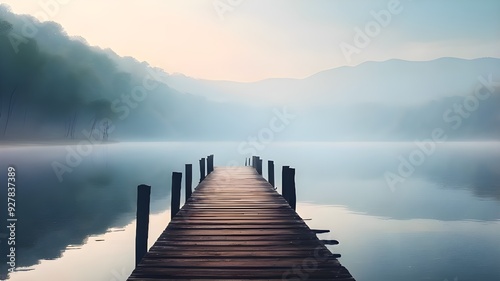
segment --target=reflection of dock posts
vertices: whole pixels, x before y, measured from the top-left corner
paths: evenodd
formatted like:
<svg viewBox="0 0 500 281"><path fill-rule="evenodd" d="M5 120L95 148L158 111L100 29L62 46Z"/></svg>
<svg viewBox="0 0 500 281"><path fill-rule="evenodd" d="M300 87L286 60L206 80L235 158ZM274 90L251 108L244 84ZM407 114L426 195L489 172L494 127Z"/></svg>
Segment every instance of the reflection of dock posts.
<svg viewBox="0 0 500 281"><path fill-rule="evenodd" d="M177 172L173 172L172 175L172 184L171 189L172 187L171 194L171 218L173 218L178 212L180 208L180 197L181 187L182 177L182 173Z"/></svg>
<svg viewBox="0 0 500 281"><path fill-rule="evenodd" d="M274 162L272 160L268 160L268 182L272 185L270 186L275 187L274 170Z"/></svg>
<svg viewBox="0 0 500 281"><path fill-rule="evenodd" d="M213 163L214 155L212 154L207 157L207 175L211 173L212 172L213 172L214 167Z"/></svg>
<svg viewBox="0 0 500 281"><path fill-rule="evenodd" d="M148 230L149 221L150 205L150 195L151 187L147 185L142 184L137 187L137 194L136 235L136 256L135 263L137 267L142 258L147 252Z"/></svg>
<svg viewBox="0 0 500 281"><path fill-rule="evenodd" d="M262 175L262 160L259 156L257 159L257 172L260 174L258 175Z"/></svg>
<svg viewBox="0 0 500 281"><path fill-rule="evenodd" d="M199 161L200 167L200 182L202 182L205 178L205 158L201 158Z"/></svg>
<svg viewBox="0 0 500 281"><path fill-rule="evenodd" d="M187 200L191 197L192 191L192 164L185 164L185 176L186 174L185 181L185 200L187 203Z"/></svg>

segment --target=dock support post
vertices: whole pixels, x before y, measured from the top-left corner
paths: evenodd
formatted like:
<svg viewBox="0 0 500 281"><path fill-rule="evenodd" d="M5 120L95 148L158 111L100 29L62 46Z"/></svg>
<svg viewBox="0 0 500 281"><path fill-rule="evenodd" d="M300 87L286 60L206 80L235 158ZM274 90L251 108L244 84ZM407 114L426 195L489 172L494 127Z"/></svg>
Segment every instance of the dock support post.
<svg viewBox="0 0 500 281"><path fill-rule="evenodd" d="M171 220L177 214L180 208L180 196L182 177L182 173L177 172L173 172L172 175L171 197Z"/></svg>
<svg viewBox="0 0 500 281"><path fill-rule="evenodd" d="M201 158L199 161L200 167L200 184L205 178L205 158Z"/></svg>
<svg viewBox="0 0 500 281"><path fill-rule="evenodd" d="M289 189L289 203L291 207L295 212L296 208L296 195L295 176L295 170L294 168L290 168L289 171L289 178L288 182L289 186L288 191Z"/></svg>
<svg viewBox="0 0 500 281"><path fill-rule="evenodd" d="M274 189L275 186L274 171L274 161L270 160L268 160L268 181Z"/></svg>
<svg viewBox="0 0 500 281"><path fill-rule="evenodd" d="M262 160L259 156L257 159L257 172L260 174L258 175L262 175Z"/></svg>
<svg viewBox="0 0 500 281"><path fill-rule="evenodd" d="M282 195L285 200L289 203L290 207L294 210L296 210L296 198L295 177L295 169L288 166L283 166L282 173Z"/></svg>
<svg viewBox="0 0 500 281"><path fill-rule="evenodd" d="M187 203L187 200L191 197L192 191L192 164L185 164L185 176L186 174L185 181L185 200Z"/></svg>
<svg viewBox="0 0 500 281"><path fill-rule="evenodd" d="M207 175L213 172L214 167L213 162L213 156L214 158L213 154L208 156L207 157Z"/></svg>
<svg viewBox="0 0 500 281"><path fill-rule="evenodd" d="M288 198L289 193L289 189L288 191L289 186L288 182L289 178L288 176L289 170L289 166L283 166L282 169L282 196L288 203L289 201L289 196Z"/></svg>
<svg viewBox="0 0 500 281"><path fill-rule="evenodd" d="M150 195L151 187L147 185L142 184L137 187L137 198L136 231L136 249L135 263L137 267L142 258L147 252L148 230L149 224L150 202Z"/></svg>

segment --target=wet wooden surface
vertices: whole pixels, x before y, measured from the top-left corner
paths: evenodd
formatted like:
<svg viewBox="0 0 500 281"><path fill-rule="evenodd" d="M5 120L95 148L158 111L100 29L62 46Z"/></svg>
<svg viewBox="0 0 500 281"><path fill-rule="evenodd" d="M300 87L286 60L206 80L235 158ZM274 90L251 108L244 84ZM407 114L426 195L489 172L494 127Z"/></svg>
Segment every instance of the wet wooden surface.
<svg viewBox="0 0 500 281"><path fill-rule="evenodd" d="M251 167L218 167L196 188L191 197L170 223L127 280L298 280L354 280L346 268L341 265L337 259L339 255L332 254L281 196L272 188L270 184Z"/></svg>

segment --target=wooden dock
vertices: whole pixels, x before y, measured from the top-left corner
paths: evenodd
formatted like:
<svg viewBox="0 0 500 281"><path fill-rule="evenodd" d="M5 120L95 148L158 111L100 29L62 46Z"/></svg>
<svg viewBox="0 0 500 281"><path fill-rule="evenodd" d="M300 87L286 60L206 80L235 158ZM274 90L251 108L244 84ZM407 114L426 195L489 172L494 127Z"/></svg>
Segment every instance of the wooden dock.
<svg viewBox="0 0 500 281"><path fill-rule="evenodd" d="M129 281L146 280L303 280L355 280L346 268L341 265L337 259L339 255L332 254L290 206L286 200L252 167L234 167L230 168L216 167L198 186L190 198L171 221L159 238L144 256L128 279Z"/></svg>

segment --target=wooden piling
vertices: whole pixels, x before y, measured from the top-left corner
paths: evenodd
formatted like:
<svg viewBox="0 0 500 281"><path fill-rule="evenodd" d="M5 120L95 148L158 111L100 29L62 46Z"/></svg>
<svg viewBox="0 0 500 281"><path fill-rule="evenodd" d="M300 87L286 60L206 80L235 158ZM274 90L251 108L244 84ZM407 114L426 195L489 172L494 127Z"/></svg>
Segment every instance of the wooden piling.
<svg viewBox="0 0 500 281"><path fill-rule="evenodd" d="M262 175L262 160L259 156L257 159L257 171L259 175Z"/></svg>
<svg viewBox="0 0 500 281"><path fill-rule="evenodd" d="M180 197L181 187L182 177L182 173L177 172L173 172L172 175L171 199L171 218L175 217L175 216L178 212L180 208Z"/></svg>
<svg viewBox="0 0 500 281"><path fill-rule="evenodd" d="M295 169L293 168L289 168L289 172L288 174L289 180L288 178L289 189L288 187L289 193L289 199L290 197L289 203L292 209L295 210L296 210L296 195L295 176Z"/></svg>
<svg viewBox="0 0 500 281"><path fill-rule="evenodd" d="M135 263L137 267L142 258L147 252L148 232L149 224L150 202L150 197L151 187L144 184L138 185L137 192L136 231L136 252Z"/></svg>
<svg viewBox="0 0 500 281"><path fill-rule="evenodd" d="M272 185L270 186L275 187L274 170L274 161L270 160L268 160L268 182Z"/></svg>
<svg viewBox="0 0 500 281"><path fill-rule="evenodd" d="M214 167L213 162L214 164L213 160L214 155L213 154L208 156L207 157L207 175L211 173L212 172L213 172Z"/></svg>
<svg viewBox="0 0 500 281"><path fill-rule="evenodd" d="M289 186L288 182L289 178L288 175L289 171L289 166L283 166L282 169L282 196L288 203L289 201L289 189L288 191Z"/></svg>
<svg viewBox="0 0 500 281"><path fill-rule="evenodd" d="M206 158L206 175L207 177L210 173L210 156L209 154Z"/></svg>
<svg viewBox="0 0 500 281"><path fill-rule="evenodd" d="M199 161L200 167L200 184L205 178L205 158L201 158Z"/></svg>
<svg viewBox="0 0 500 281"><path fill-rule="evenodd" d="M192 164L185 164L185 176L186 174L185 181L185 200L187 203L187 200L191 197L192 193Z"/></svg>

